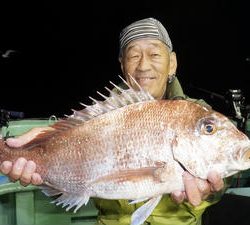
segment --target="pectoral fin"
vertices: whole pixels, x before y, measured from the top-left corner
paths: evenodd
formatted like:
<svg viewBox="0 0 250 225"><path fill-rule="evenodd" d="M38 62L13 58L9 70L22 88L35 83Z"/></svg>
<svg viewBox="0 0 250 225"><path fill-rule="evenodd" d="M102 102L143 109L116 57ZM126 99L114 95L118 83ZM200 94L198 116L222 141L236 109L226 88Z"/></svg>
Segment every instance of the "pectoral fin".
<svg viewBox="0 0 250 225"><path fill-rule="evenodd" d="M131 225L140 225L144 223L144 222L150 215L154 209L160 201L162 197L162 195L155 197L151 199L135 211L132 215L131 221Z"/></svg>
<svg viewBox="0 0 250 225"><path fill-rule="evenodd" d="M116 182L120 182L133 181L133 182L140 181L146 178L147 177L154 179L155 181L162 182L158 175L155 174L155 171L159 170L159 168L162 168L162 164L158 163L155 167L147 167L135 169L131 169L123 170L116 172L115 173L103 176L95 180L92 184L95 183L112 181Z"/></svg>

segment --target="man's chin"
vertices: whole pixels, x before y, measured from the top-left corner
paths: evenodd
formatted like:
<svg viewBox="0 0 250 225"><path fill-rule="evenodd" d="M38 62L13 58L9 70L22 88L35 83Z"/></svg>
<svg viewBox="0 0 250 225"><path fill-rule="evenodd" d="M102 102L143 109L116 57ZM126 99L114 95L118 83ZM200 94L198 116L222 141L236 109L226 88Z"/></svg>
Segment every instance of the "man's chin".
<svg viewBox="0 0 250 225"><path fill-rule="evenodd" d="M150 82L139 82L137 81L140 87L144 90L150 93L151 93L153 88L151 88L155 86L154 85L152 81ZM137 85L133 85L136 90L138 90L139 89Z"/></svg>
<svg viewBox="0 0 250 225"><path fill-rule="evenodd" d="M152 96L152 88L148 86L141 86L143 90L149 92Z"/></svg>

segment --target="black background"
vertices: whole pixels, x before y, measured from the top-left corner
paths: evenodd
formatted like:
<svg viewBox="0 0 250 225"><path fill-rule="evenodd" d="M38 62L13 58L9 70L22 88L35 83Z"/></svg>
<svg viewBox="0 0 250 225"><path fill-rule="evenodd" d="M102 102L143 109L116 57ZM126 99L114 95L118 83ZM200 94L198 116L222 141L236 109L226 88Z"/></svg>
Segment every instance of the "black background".
<svg viewBox="0 0 250 225"><path fill-rule="evenodd" d="M224 100L215 97L211 98L211 92L224 96L229 89L241 89L248 105L250 98L249 83L250 79L250 15L247 1L241 0L213 0L205 1L195 0L191 1L169 0L159 1L155 0L123 1L118 0L114 4L107 1L98 1L76 3L76 1L61 2L51 1L35 2L21 1L0 3L0 51L4 52L10 48L16 51L8 58L0 57L0 109L4 109L24 112L26 117L47 117L53 114L59 116L71 113L71 108L76 109L80 108L79 102L88 102L88 96L96 97L96 91L103 91L109 80L119 82L120 67L118 61L118 36L122 28L135 20L147 17L154 17L160 20L167 28L172 40L178 59L178 68L177 73L185 92L192 97L204 99L216 109L227 114Z"/></svg>

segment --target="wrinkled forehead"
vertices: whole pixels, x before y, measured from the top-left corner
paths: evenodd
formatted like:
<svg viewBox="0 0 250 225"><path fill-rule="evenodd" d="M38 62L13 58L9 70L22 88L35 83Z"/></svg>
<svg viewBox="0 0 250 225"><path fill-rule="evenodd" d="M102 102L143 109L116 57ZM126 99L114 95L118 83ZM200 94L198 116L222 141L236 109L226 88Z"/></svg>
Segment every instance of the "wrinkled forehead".
<svg viewBox="0 0 250 225"><path fill-rule="evenodd" d="M168 50L166 51L170 52L170 50L168 46L166 44L159 40L150 38L143 38L141 39L137 39L132 41L125 46L124 51L127 51L135 49L153 49L157 49Z"/></svg>

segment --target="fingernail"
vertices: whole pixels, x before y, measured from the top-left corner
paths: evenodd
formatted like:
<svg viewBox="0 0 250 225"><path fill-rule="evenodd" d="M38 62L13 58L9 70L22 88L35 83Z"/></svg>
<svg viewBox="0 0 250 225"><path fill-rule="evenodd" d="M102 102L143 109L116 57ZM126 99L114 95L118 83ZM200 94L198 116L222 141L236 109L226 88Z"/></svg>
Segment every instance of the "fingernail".
<svg viewBox="0 0 250 225"><path fill-rule="evenodd" d="M181 197L182 193L181 191L175 191L174 190L173 195L178 198L179 197Z"/></svg>
<svg viewBox="0 0 250 225"><path fill-rule="evenodd" d="M23 158L20 158L16 161L15 165L15 169L18 170L22 170L27 161L27 160Z"/></svg>
<svg viewBox="0 0 250 225"><path fill-rule="evenodd" d="M9 161L5 161L1 164L0 168L2 173L6 175L11 171L12 164L13 163Z"/></svg>
<svg viewBox="0 0 250 225"><path fill-rule="evenodd" d="M32 161L28 161L26 165L26 169L29 171L34 171L36 168L36 164Z"/></svg>

